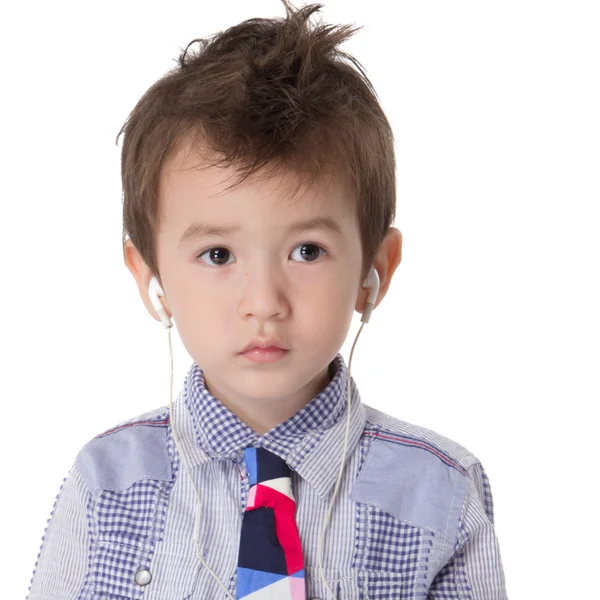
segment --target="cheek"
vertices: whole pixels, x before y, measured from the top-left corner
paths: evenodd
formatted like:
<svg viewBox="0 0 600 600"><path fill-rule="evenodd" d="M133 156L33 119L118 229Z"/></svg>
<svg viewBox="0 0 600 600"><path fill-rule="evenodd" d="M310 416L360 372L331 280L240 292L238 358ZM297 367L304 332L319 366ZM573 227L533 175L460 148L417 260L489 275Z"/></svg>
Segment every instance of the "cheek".
<svg viewBox="0 0 600 600"><path fill-rule="evenodd" d="M180 332L189 336L194 336L204 338L206 333L213 331L222 320L221 315L225 310L224 302L214 294L207 294L205 289L196 289L192 286L187 286L186 288L179 291L173 310L174 317L179 326Z"/></svg>
<svg viewBox="0 0 600 600"><path fill-rule="evenodd" d="M347 329L351 321L356 301L352 290L343 288L345 284L337 286L333 283L327 286L305 290L301 299L293 302L296 309L296 321L300 321L299 327L305 326L313 331L317 328L325 328L329 330L336 328Z"/></svg>

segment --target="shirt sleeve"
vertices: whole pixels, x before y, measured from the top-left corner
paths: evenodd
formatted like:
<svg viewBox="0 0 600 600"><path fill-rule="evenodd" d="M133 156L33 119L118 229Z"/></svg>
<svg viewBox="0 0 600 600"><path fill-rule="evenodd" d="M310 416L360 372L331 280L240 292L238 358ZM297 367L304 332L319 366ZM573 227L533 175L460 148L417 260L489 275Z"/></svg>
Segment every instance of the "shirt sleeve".
<svg viewBox="0 0 600 600"><path fill-rule="evenodd" d="M506 586L504 573L498 541L494 528L494 515L493 502L489 480L481 464L477 462L468 469L467 492L461 516L457 538L451 558L436 575L429 589L427 600L507 600Z"/></svg>
<svg viewBox="0 0 600 600"><path fill-rule="evenodd" d="M76 600L83 586L87 568L90 536L88 527L87 510L91 495L81 476L76 461L62 483L43 536L41 548L38 555L26 600Z"/></svg>

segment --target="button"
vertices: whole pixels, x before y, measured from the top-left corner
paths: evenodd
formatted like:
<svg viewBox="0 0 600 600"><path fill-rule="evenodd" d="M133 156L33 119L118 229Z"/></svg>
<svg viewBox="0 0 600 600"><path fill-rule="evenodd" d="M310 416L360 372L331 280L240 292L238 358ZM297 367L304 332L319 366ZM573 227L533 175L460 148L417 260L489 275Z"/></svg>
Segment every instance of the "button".
<svg viewBox="0 0 600 600"><path fill-rule="evenodd" d="M149 571L145 569L140 569L142 570L137 571L135 575L135 580L141 587L146 585L151 582L152 577Z"/></svg>

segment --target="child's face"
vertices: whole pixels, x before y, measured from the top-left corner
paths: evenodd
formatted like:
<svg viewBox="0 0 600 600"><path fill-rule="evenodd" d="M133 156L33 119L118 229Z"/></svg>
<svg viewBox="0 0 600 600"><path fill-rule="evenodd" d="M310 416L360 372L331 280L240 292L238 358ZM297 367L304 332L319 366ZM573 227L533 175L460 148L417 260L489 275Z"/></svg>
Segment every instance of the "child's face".
<svg viewBox="0 0 600 600"><path fill-rule="evenodd" d="M281 176L262 181L251 178L223 193L223 189L232 183L237 173L230 168L193 169L200 161L198 155L182 150L163 166L159 192L160 228L157 234L157 258L168 309L173 316L182 342L193 359L204 371L208 389L215 395L237 399L235 404L255 400L263 403L280 398L300 395L310 398L318 393L328 381L327 366L339 351L347 335L355 308L362 310L368 291L360 288L361 248L358 225L351 197L341 184L330 178L315 186L301 188L296 196L288 195L290 182ZM269 364L255 364L239 353L255 337L277 337L289 350L281 360ZM341 234L322 228L290 233L287 229L298 222L327 217L339 226ZM223 235L184 236L194 224L239 228L236 232Z"/></svg>

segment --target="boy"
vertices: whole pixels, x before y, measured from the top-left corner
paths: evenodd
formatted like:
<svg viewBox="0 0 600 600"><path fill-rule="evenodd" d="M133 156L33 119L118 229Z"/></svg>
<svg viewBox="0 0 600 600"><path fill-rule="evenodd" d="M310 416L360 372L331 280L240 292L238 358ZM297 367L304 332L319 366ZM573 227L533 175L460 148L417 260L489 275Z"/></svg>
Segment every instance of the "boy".
<svg viewBox="0 0 600 600"><path fill-rule="evenodd" d="M140 599L157 600L244 598L249 599L449 599L500 600L506 598L503 568L493 525L493 507L489 483L479 460L462 446L427 429L406 423L363 404L340 352L355 310L364 315L370 294L376 294L375 307L383 300L401 258L402 233L391 225L395 216L395 168L392 132L361 65L336 47L356 31L348 26L311 28L309 18L321 5L294 9L285 1L286 19L250 19L204 42L195 54L186 47L177 67L151 87L139 101L123 127L124 257L149 314L169 327L173 318L185 347L194 360L176 402L131 419L97 436L82 448L57 497L34 572L28 600Z"/></svg>

